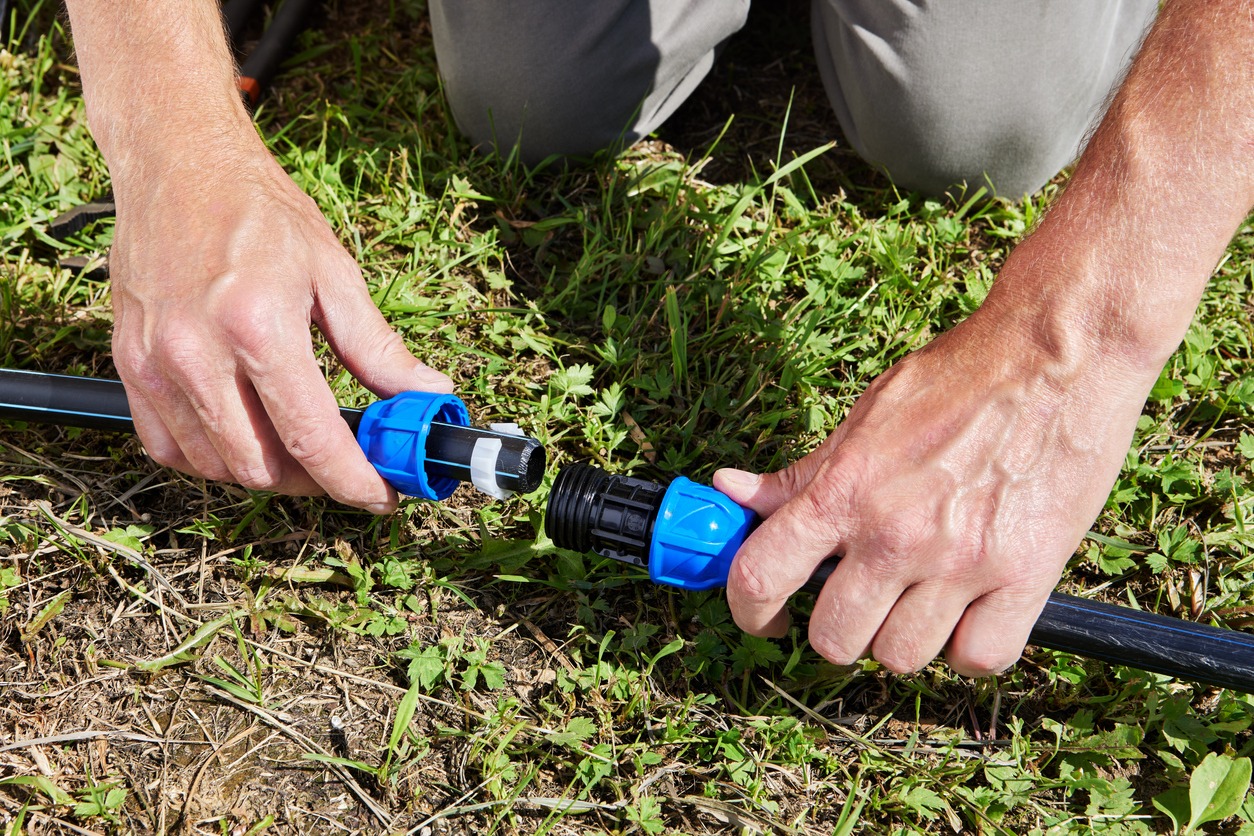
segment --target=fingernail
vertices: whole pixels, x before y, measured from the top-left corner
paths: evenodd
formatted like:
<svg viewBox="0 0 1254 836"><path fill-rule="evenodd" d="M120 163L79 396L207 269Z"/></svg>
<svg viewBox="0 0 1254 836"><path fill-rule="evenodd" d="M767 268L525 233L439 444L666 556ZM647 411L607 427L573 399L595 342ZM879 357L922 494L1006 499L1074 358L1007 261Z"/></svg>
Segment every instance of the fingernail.
<svg viewBox="0 0 1254 836"><path fill-rule="evenodd" d="M413 371L418 382L417 387L419 391L433 392L451 394L454 390L453 382L448 376L420 362Z"/></svg>
<svg viewBox="0 0 1254 836"><path fill-rule="evenodd" d="M741 470L730 468L719 470L719 477L730 486L740 488L755 488L761 480L761 475Z"/></svg>

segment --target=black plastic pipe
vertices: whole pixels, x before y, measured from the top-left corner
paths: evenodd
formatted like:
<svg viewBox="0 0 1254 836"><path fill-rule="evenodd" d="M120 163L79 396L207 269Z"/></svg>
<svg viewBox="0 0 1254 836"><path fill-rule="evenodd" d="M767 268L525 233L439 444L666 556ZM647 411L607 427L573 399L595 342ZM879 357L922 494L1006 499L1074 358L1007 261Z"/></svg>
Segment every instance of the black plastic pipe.
<svg viewBox="0 0 1254 836"><path fill-rule="evenodd" d="M561 469L553 485L545 518L546 530L557 547L597 554L648 568L656 581L660 562L672 551L681 557L665 573L666 583L693 589L725 584L732 557L752 529L755 520L749 512L730 504L744 516L728 516L729 499L710 488L679 478L667 485L607 473L589 465L575 464ZM1254 694L1254 635L1053 592L1029 635L1030 644L1206 684ZM821 564L803 589L817 595L838 563L835 557ZM686 580L698 580L706 586L687 586Z"/></svg>
<svg viewBox="0 0 1254 836"><path fill-rule="evenodd" d="M239 50L244 30L248 21L258 6L261 0L226 0L222 4L222 14L225 28L233 48Z"/></svg>
<svg viewBox="0 0 1254 836"><path fill-rule="evenodd" d="M1029 636L1029 643L1040 647L1067 652L1106 663L1123 665L1173 677L1254 694L1254 635L1055 592L1051 593ZM838 561L830 560L822 564L804 588L817 595Z"/></svg>
<svg viewBox="0 0 1254 836"><path fill-rule="evenodd" d="M7 369L0 369L0 417L43 423L134 433L135 429L124 387L120 381ZM426 441L426 471L430 476L456 479L460 482L472 482L470 462L476 443L485 438L497 439L502 443L496 459L495 476L497 486L503 490L527 493L536 489L542 480L546 462L543 448L535 439L475 427L432 421ZM341 407L340 414L355 433L362 418L363 410Z"/></svg>

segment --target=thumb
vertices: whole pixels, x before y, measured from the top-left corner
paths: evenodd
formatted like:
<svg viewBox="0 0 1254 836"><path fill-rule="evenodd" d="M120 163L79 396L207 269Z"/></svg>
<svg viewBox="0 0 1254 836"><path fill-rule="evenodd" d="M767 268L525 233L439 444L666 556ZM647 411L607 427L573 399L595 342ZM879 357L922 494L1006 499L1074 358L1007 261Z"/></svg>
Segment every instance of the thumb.
<svg viewBox="0 0 1254 836"><path fill-rule="evenodd" d="M838 427L819 447L806 456L783 469L773 473L757 474L747 471L731 468L721 469L714 474L713 481L714 487L740 505L753 511L763 518L768 517L808 486L823 463L837 446L844 434L843 427Z"/></svg>
<svg viewBox="0 0 1254 836"><path fill-rule="evenodd" d="M713 478L713 486L733 500L737 504L750 510L762 517L769 516L787 501L789 497L776 474L759 474L732 468L725 468L717 471Z"/></svg>
<svg viewBox="0 0 1254 836"><path fill-rule="evenodd" d="M417 391L452 393L454 388L452 380L444 374L424 364L408 350L402 338L388 324L374 303L354 266L355 281L341 282L332 294L320 293L316 321L332 349L348 371L369 390L384 399L404 391Z"/></svg>

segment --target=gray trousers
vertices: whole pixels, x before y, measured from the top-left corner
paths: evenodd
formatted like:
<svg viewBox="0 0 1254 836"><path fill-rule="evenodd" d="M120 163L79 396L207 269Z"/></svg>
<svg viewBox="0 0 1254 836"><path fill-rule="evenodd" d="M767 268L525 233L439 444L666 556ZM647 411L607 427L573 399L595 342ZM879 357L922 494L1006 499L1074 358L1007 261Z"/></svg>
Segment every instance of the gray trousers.
<svg viewBox="0 0 1254 836"><path fill-rule="evenodd" d="M1036 190L1073 159L1154 18L1159 0L812 0L811 26L818 68L840 127L852 147L871 163L885 168L899 187L937 195L954 184L992 185L998 193L1014 197ZM628 144L650 133L678 108L714 65L717 47L745 24L750 0L431 0L430 9L438 62L452 110L461 130L478 144L493 145L505 153L516 145L523 159L533 163L551 155L580 155Z"/></svg>

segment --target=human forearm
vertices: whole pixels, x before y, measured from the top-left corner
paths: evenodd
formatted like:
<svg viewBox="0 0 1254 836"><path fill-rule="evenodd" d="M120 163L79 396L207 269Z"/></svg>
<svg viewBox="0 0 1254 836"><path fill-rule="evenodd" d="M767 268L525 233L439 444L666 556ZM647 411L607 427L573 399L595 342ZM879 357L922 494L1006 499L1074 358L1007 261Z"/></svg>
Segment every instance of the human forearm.
<svg viewBox="0 0 1254 836"><path fill-rule="evenodd" d="M227 44L216 0L190 0L183 2L118 3L107 0L67 0L76 52L82 74L89 125L109 165L117 187L126 190L128 181L141 179L144 172L167 171L188 167L202 169L213 153L265 153L236 88L234 63Z"/></svg>
<svg viewBox="0 0 1254 836"><path fill-rule="evenodd" d="M339 412L310 341L310 325L317 326L347 369L382 398L409 389L450 390L449 380L419 363L379 314L356 264L312 201L286 175L262 143L241 102L216 0L127 2L70 0L70 11L92 131L109 164L118 213L110 264L114 316L113 359L126 388L137 430L151 456L160 463L202 477L293 494L326 493L344 503L386 513L397 497L365 458Z"/></svg>
<svg viewBox="0 0 1254 836"><path fill-rule="evenodd" d="M1169 4L1079 164L1071 183L1036 231L1011 254L983 305L972 316L875 379L824 445L780 473L758 475L721 471L714 484L765 518L740 550L729 574L728 599L738 624L757 635L783 635L787 599L830 554L843 556L815 604L809 627L812 646L839 664L870 653L893 671L916 670L943 649L956 671L974 675L1000 671L1019 654L1050 588L1103 505L1128 448L1147 391L1185 331L1207 278L1254 199L1254 39L1251 0L1177 0Z"/></svg>
<svg viewBox="0 0 1254 836"><path fill-rule="evenodd" d="M1153 378L1186 331L1201 291L1232 235L1254 204L1254 4L1246 0L1178 0L1167 4L1064 192L1038 228L1012 255L986 305L995 320L1014 320L1013 310L1029 310L1053 342Z"/></svg>

